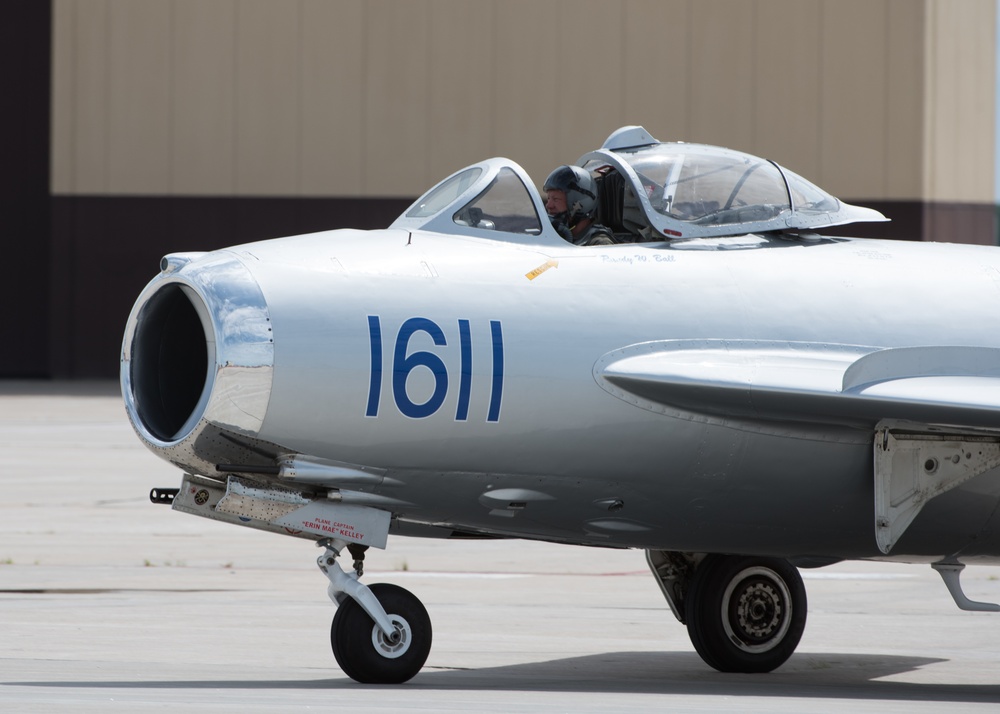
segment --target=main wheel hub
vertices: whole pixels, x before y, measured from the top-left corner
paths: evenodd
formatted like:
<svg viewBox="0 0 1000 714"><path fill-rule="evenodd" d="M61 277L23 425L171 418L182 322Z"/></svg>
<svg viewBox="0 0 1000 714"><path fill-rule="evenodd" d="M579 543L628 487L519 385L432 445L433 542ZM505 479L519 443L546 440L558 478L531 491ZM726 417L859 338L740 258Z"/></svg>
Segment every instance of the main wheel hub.
<svg viewBox="0 0 1000 714"><path fill-rule="evenodd" d="M780 624L783 608L780 594L766 582L755 582L747 585L743 590L735 604L735 614L741 633L746 635L749 640L762 641L771 636Z"/></svg>
<svg viewBox="0 0 1000 714"><path fill-rule="evenodd" d="M790 625L791 596L782 579L768 568L756 567L743 570L730 581L723 597L723 626L727 636L737 647L751 653L765 652L778 645L782 640Z"/></svg>

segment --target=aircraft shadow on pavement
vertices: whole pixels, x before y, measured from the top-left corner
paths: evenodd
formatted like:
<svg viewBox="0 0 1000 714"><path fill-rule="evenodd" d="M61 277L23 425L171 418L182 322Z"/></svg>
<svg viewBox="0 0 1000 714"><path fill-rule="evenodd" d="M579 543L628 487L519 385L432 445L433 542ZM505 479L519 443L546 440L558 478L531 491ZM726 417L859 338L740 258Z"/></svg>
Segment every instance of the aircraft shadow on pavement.
<svg viewBox="0 0 1000 714"><path fill-rule="evenodd" d="M886 681L882 678L908 673L945 660L939 658L831 653L805 653L794 655L782 668L767 674L726 674L710 669L694 652L618 652L534 663L473 670L425 668L411 683L416 687L482 690L563 691L587 691L611 693L655 693L692 695L876 699L910 701L975 702L1000 702L1000 685L956 684Z"/></svg>
<svg viewBox="0 0 1000 714"><path fill-rule="evenodd" d="M793 656L782 668L766 675L724 674L708 668L694 652L621 652L477 669L455 668L429 664L413 680L401 686L409 689L493 691L625 693L884 700L888 701L1000 702L1000 685L888 681L882 679L914 671L946 660L938 658L832 653L805 653ZM339 689L380 689L374 685L363 685L341 676L335 679L279 680L188 680L3 682L8 686L127 689L312 690Z"/></svg>

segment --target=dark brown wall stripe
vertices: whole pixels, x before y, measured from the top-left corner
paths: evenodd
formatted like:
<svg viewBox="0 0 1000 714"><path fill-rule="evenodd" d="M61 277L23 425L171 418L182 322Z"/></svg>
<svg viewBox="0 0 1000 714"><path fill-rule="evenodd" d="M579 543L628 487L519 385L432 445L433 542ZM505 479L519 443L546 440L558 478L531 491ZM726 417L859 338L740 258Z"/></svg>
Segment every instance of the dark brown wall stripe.
<svg viewBox="0 0 1000 714"><path fill-rule="evenodd" d="M0 353L0 376L49 377L48 315L49 311L49 133L51 29L52 23L51 4L46 0L4 0L0 5L0 141L0 240L4 253L3 277L0 281L0 302L4 307L5 334Z"/></svg>
<svg viewBox="0 0 1000 714"><path fill-rule="evenodd" d="M52 257L53 293L51 377L92 378L117 376L122 331L133 302L146 283L158 272L160 257L171 252L212 250L232 245L283 236L342 228L383 228L393 221L413 199L247 198L57 196L51 199L54 249ZM0 363L0 375L9 369Z"/></svg>

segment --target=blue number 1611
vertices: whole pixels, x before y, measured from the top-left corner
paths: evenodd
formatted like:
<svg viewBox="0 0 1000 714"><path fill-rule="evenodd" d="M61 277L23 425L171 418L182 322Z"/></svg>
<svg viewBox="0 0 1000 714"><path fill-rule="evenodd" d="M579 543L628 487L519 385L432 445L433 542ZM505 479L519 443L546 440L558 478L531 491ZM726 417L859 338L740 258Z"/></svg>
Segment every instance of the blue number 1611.
<svg viewBox="0 0 1000 714"><path fill-rule="evenodd" d="M445 361L436 353L424 350L408 353L409 342L416 333L423 332L430 336L435 346L446 347L447 342L444 332L438 324L426 318L414 317L405 321L398 331L392 350L391 389L396 407L404 415L411 418L423 418L433 415L442 407L449 390L449 373ZM473 378L473 352L470 320L458 319L459 351L458 396L455 421L468 421ZM368 321L371 356L370 381L366 417L377 417L381 397L384 354L381 322L379 317L369 315ZM499 421L504 377L504 350L501 322L493 320L490 324L492 351L492 374L487 422ZM434 377L434 389L430 397L423 403L414 403L406 391L407 378L416 367L426 367Z"/></svg>

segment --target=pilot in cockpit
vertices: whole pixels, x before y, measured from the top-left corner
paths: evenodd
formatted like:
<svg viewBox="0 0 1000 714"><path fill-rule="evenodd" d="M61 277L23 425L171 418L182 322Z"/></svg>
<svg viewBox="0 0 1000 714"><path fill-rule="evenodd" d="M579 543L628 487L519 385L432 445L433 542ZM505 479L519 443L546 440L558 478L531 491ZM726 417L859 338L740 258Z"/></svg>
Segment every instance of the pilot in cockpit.
<svg viewBox="0 0 1000 714"><path fill-rule="evenodd" d="M543 189L546 193L545 209L554 227L561 237L574 245L585 246L611 245L615 242L611 233L608 229L594 222L597 206L597 190L595 182L587 170L579 167L564 165L554 170L545 181Z"/></svg>

